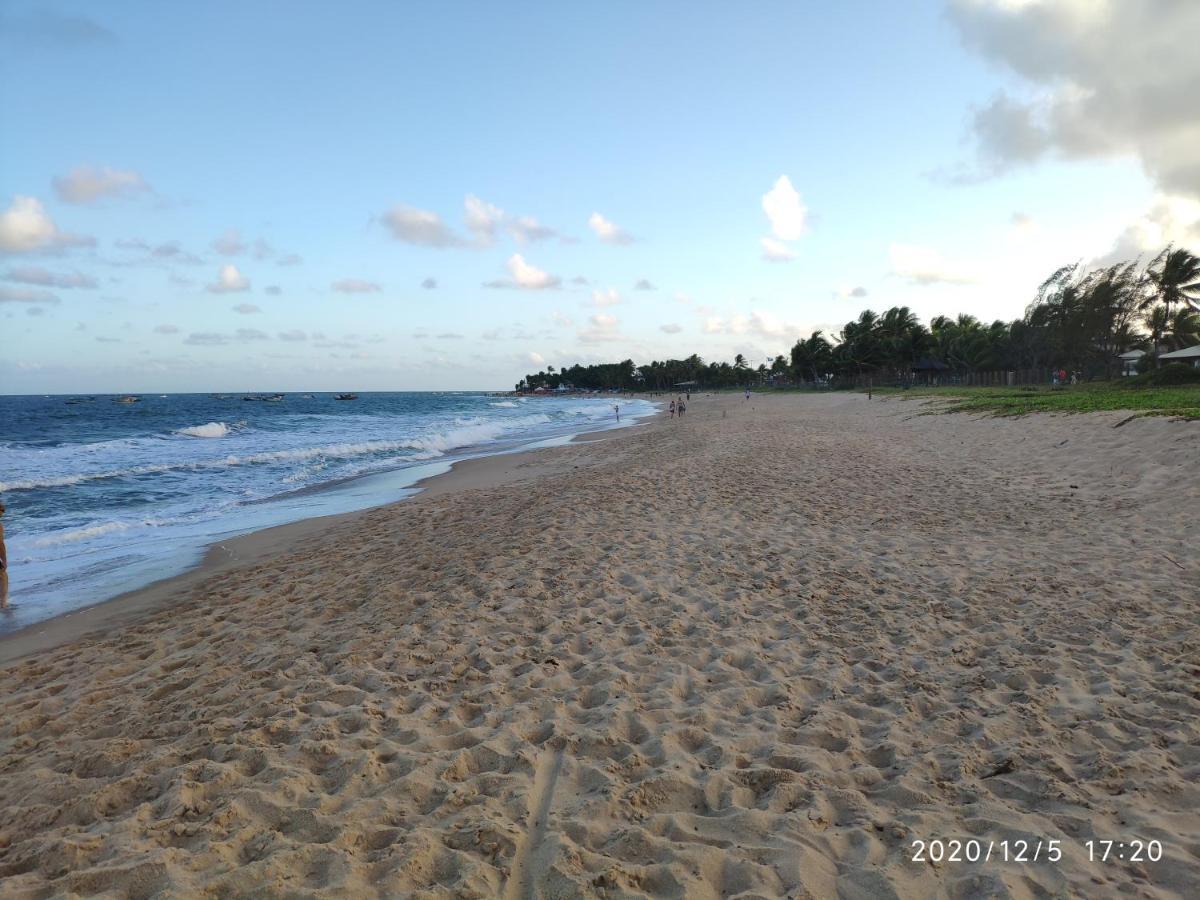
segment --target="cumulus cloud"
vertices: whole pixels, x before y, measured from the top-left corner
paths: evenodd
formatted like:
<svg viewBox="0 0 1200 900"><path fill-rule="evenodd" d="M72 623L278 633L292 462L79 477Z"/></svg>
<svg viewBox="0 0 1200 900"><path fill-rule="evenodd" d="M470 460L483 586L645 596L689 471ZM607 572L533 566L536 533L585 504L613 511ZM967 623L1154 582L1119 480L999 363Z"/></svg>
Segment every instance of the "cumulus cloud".
<svg viewBox="0 0 1200 900"><path fill-rule="evenodd" d="M250 282L238 269L235 265L228 264L221 267L217 281L206 286L207 291L215 293L228 293L245 291L250 288Z"/></svg>
<svg viewBox="0 0 1200 900"><path fill-rule="evenodd" d="M795 259L795 254L787 245L777 240L770 237L762 237L760 240L763 251L763 259L770 262L787 262Z"/></svg>
<svg viewBox="0 0 1200 900"><path fill-rule="evenodd" d="M762 208L768 219L774 236L781 241L795 241L803 235L806 224L807 210L788 176L782 174L770 189L762 198Z"/></svg>
<svg viewBox="0 0 1200 900"><path fill-rule="evenodd" d="M428 277L421 282L421 288L427 290L434 290L438 288L438 282L436 278Z"/></svg>
<svg viewBox="0 0 1200 900"><path fill-rule="evenodd" d="M200 346L216 346L226 344L230 342L229 336L224 334L212 332L192 332L184 340L185 344Z"/></svg>
<svg viewBox="0 0 1200 900"><path fill-rule="evenodd" d="M260 341L269 339L269 335L261 330L245 328L239 328L236 333L237 339L241 341Z"/></svg>
<svg viewBox="0 0 1200 900"><path fill-rule="evenodd" d="M1150 258L1170 243L1200 252L1200 201L1178 196L1159 195L1149 209L1123 229L1108 252L1091 261L1091 265L1110 265L1139 257Z"/></svg>
<svg viewBox="0 0 1200 900"><path fill-rule="evenodd" d="M575 321L558 310L554 310L551 314L551 319L556 326L562 328L568 328L573 327Z"/></svg>
<svg viewBox="0 0 1200 900"><path fill-rule="evenodd" d="M677 334L683 331L682 326L676 323L668 323L660 326L659 330L667 334Z"/></svg>
<svg viewBox="0 0 1200 900"><path fill-rule="evenodd" d="M849 286L843 285L834 292L835 299L861 299L868 296L868 292L866 288L861 286Z"/></svg>
<svg viewBox="0 0 1200 900"><path fill-rule="evenodd" d="M54 273L40 267L13 267L5 274L4 279L11 282L66 289L82 288L87 289L93 289L98 287L98 283L95 278L77 271L69 273Z"/></svg>
<svg viewBox="0 0 1200 900"><path fill-rule="evenodd" d="M243 239L239 230L235 228L229 228L212 242L211 246L214 251L223 256L238 256L243 254L248 250L248 245Z"/></svg>
<svg viewBox="0 0 1200 900"><path fill-rule="evenodd" d="M803 331L800 325L783 322L769 312L754 310L748 315L739 314L729 317L707 316L702 325L703 332L707 334L754 335L769 339L794 339Z"/></svg>
<svg viewBox="0 0 1200 900"><path fill-rule="evenodd" d="M588 225L591 229L602 242L615 245L627 245L633 243L634 239L628 232L598 212L593 212L588 220Z"/></svg>
<svg viewBox="0 0 1200 900"><path fill-rule="evenodd" d="M621 297L615 288L610 288L606 290L594 289L592 293L592 301L593 305L601 308L616 305L621 303Z"/></svg>
<svg viewBox="0 0 1200 900"><path fill-rule="evenodd" d="M947 260L934 249L917 245L901 244L893 244L888 248L893 273L907 279L911 284L928 285L941 283L958 284L967 284L975 280L973 275L962 265Z"/></svg>
<svg viewBox="0 0 1200 900"><path fill-rule="evenodd" d="M287 331L279 332L277 336L279 340L286 342L302 342L308 340L308 336L305 331L298 329L293 329Z"/></svg>
<svg viewBox="0 0 1200 900"><path fill-rule="evenodd" d="M396 240L417 245L440 248L462 246L466 243L460 236L454 233L436 213L401 204L394 207L381 218Z"/></svg>
<svg viewBox="0 0 1200 900"><path fill-rule="evenodd" d="M531 351L525 355L524 359L529 363L536 366L541 366L545 364L546 360L541 354Z"/></svg>
<svg viewBox="0 0 1200 900"><path fill-rule="evenodd" d="M375 293L382 291L382 286L377 283L363 279L351 278L337 280L331 284L331 290L338 293L351 294Z"/></svg>
<svg viewBox="0 0 1200 900"><path fill-rule="evenodd" d="M561 287L561 278L551 275L526 261L521 254L513 254L506 263L511 278L488 282L483 286L491 288L512 288L532 290L553 289Z"/></svg>
<svg viewBox="0 0 1200 900"><path fill-rule="evenodd" d="M177 326L170 324L160 324L154 328L154 333L166 335L175 334L179 333L179 328Z"/></svg>
<svg viewBox="0 0 1200 900"><path fill-rule="evenodd" d="M0 284L0 303L22 303L45 304L55 304L59 302L59 298L53 293L39 288L19 287L10 287Z"/></svg>
<svg viewBox="0 0 1200 900"><path fill-rule="evenodd" d="M69 234L60 230L46 212L41 201L34 197L17 195L7 209L0 216L0 252L13 254L37 252L58 252L74 246L94 246L95 240L89 237Z"/></svg>
<svg viewBox="0 0 1200 900"><path fill-rule="evenodd" d="M506 227L508 231L515 241L520 244L534 243L562 236L554 229L544 225L532 216L521 216L509 220Z"/></svg>
<svg viewBox="0 0 1200 900"><path fill-rule="evenodd" d="M467 229L475 238L477 242L484 246L489 246L495 243L497 230L504 218L503 210L483 200L472 194L467 194L464 203L464 219Z"/></svg>
<svg viewBox="0 0 1200 900"><path fill-rule="evenodd" d="M257 305L249 303L241 303L232 307L233 311L243 315L260 313L261 309Z"/></svg>
<svg viewBox="0 0 1200 900"><path fill-rule="evenodd" d="M1001 94L975 110L971 126L980 152L980 175L994 175L1050 155L1070 159L1134 155L1163 192L1200 198L1200 109L1195 100L1200 79L1200 58L1193 35L1200 34L1200 4L1189 2L1084 2L1080 0L950 0L949 16L968 48L1017 74L1028 85L1021 97Z"/></svg>
<svg viewBox="0 0 1200 900"><path fill-rule="evenodd" d="M643 291L652 291L657 290L657 286L647 279L643 278L637 281L634 286L634 290Z"/></svg>
<svg viewBox="0 0 1200 900"><path fill-rule="evenodd" d="M83 165L75 168L67 175L53 178L53 186L60 199L67 203L88 205L103 199L127 197L150 191L150 187L138 172L130 170L122 170L105 167L99 168Z"/></svg>
<svg viewBox="0 0 1200 900"><path fill-rule="evenodd" d="M596 343L620 341L624 339L619 330L619 320L611 315L599 313L588 317L588 328L578 333L578 339L584 343Z"/></svg>

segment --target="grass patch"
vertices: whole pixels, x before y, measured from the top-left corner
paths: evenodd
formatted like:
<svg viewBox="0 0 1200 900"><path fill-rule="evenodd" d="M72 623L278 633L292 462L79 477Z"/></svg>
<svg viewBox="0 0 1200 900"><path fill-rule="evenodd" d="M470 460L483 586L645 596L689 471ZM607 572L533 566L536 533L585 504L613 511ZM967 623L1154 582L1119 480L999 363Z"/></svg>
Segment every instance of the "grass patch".
<svg viewBox="0 0 1200 900"><path fill-rule="evenodd" d="M942 412L988 412L1003 416L1018 416L1038 412L1063 413L1081 413L1103 411L1129 411L1138 415L1164 415L1200 420L1200 384L1167 386L1128 385L1120 380L1071 386L959 387L876 388L873 393L910 399L934 399L944 401L936 410Z"/></svg>

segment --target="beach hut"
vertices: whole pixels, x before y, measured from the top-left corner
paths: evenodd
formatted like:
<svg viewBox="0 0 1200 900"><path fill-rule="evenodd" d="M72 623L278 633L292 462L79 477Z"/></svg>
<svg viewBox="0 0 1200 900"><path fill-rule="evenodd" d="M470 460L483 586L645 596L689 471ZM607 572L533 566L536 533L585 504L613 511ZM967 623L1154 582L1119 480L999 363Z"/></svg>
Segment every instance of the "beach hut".
<svg viewBox="0 0 1200 900"><path fill-rule="evenodd" d="M1162 362L1167 364L1172 363L1180 363L1194 367L1200 368L1200 344L1168 353L1161 354L1158 358Z"/></svg>
<svg viewBox="0 0 1200 900"><path fill-rule="evenodd" d="M1121 354L1118 357L1121 363L1123 376L1132 376L1137 374L1137 368L1140 361L1146 354L1146 350L1134 349Z"/></svg>

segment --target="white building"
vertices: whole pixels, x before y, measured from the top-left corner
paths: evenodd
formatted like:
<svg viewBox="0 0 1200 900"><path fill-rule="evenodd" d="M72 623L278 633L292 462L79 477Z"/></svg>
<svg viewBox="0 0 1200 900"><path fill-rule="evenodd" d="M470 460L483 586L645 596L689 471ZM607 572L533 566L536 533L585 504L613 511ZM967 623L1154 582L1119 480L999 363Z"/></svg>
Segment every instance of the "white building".
<svg viewBox="0 0 1200 900"><path fill-rule="evenodd" d="M1193 367L1200 368L1200 344L1187 348L1160 355L1159 360L1166 364L1173 363L1182 363Z"/></svg>

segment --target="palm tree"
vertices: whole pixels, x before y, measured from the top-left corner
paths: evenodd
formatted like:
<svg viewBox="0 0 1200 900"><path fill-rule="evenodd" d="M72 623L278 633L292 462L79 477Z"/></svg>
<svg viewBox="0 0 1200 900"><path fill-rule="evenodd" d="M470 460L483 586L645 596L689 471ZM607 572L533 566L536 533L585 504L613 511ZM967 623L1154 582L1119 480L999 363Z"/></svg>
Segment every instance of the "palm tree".
<svg viewBox="0 0 1200 900"><path fill-rule="evenodd" d="M1147 305L1160 300L1167 308L1169 316L1172 305L1181 304L1195 311L1200 311L1200 259L1185 249L1168 246L1151 263L1146 272L1155 291Z"/></svg>
<svg viewBox="0 0 1200 900"><path fill-rule="evenodd" d="M792 349L791 357L793 371L798 379L806 379L810 373L813 381L819 381L822 374L828 370L831 359L831 346L819 329L812 333L808 339L798 341Z"/></svg>

